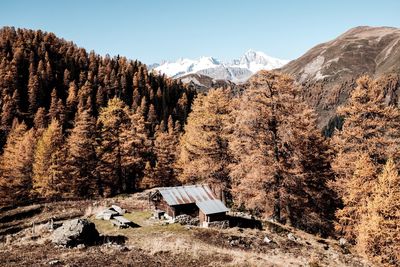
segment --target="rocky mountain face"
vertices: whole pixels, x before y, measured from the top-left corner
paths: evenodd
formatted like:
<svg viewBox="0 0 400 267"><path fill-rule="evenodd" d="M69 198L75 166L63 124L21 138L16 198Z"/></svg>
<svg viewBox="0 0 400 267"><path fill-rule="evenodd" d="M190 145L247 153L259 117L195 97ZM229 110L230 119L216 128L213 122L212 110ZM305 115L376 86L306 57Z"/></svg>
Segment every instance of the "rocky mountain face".
<svg viewBox="0 0 400 267"><path fill-rule="evenodd" d="M155 72L159 72L173 78L179 78L193 74L205 75L215 80L224 80L237 83L245 82L249 77L260 70L269 70L281 67L289 61L271 57L262 52L258 52L253 50L248 50L243 56L230 62L224 62L212 57L202 57L196 60L188 59L180 59L175 62L163 62L161 65L153 64Z"/></svg>
<svg viewBox="0 0 400 267"><path fill-rule="evenodd" d="M196 92L203 93L207 92L210 88L221 88L219 87L226 88L231 88L234 93L237 92L243 91L246 87L246 83L241 83L237 84L232 82L228 80L220 79L214 79L206 75L195 73L193 74L188 74L183 76L179 78L183 83L187 84L189 88L196 91Z"/></svg>
<svg viewBox="0 0 400 267"><path fill-rule="evenodd" d="M356 79L363 74L379 79L379 83L387 96L387 103L399 103L398 94L400 87L400 29L388 27L371 27L364 26L351 29L333 40L325 43L320 44L311 49L299 58L290 62L278 70L293 75L298 82L304 87L304 97L317 111L320 116L319 124L321 128L325 127L329 134L330 129L339 121L335 117L336 108L341 104L345 103L355 84Z"/></svg>

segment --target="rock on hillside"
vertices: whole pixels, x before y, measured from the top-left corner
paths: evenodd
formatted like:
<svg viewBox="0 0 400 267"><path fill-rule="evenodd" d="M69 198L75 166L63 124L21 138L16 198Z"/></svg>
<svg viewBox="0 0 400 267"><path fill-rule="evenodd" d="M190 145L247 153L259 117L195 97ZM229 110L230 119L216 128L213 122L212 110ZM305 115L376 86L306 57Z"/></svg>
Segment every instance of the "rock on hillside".
<svg viewBox="0 0 400 267"><path fill-rule="evenodd" d="M95 224L91 222L86 219L75 219L64 222L63 225L55 230L52 235L52 242L56 244L69 247L73 247L82 244L88 245L93 244L97 241L99 237L99 233L96 229Z"/></svg>
<svg viewBox="0 0 400 267"><path fill-rule="evenodd" d="M381 83L385 92L390 94L388 101L398 101L396 96L399 88L400 60L400 29L388 27L370 27L364 26L351 29L333 40L325 43L320 44L311 49L299 58L290 62L279 70L292 75L305 87L304 96L309 103L316 108L320 116L320 127L325 126L334 115L337 107L346 101L354 85L357 78L365 73L375 78L381 78Z"/></svg>

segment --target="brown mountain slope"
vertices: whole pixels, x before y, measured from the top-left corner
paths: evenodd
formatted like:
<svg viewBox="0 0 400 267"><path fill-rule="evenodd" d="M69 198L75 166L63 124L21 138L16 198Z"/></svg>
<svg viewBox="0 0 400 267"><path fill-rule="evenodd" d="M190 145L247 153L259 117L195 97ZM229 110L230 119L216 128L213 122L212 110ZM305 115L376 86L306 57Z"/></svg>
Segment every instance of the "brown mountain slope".
<svg viewBox="0 0 400 267"><path fill-rule="evenodd" d="M209 89L214 88L221 88L219 87L226 88L231 88L233 92L239 92L244 90L245 88L245 84L235 84L235 83L228 80L226 80L214 79L206 75L195 73L193 74L188 74L177 79L181 81L182 83L187 84L189 88L194 90L198 92L199 93L204 93L208 92Z"/></svg>
<svg viewBox="0 0 400 267"><path fill-rule="evenodd" d="M379 78L383 89L386 93L388 102L398 102L397 95L400 85L399 79L400 69L400 29L388 27L372 27L362 26L351 29L333 40L316 46L299 58L288 63L280 71L293 75L299 83L304 86L304 96L309 103L315 107L320 116L320 120L319 124L321 128L327 125L329 121L333 118L337 107L346 101L354 85L356 79L363 74L367 74L375 78Z"/></svg>

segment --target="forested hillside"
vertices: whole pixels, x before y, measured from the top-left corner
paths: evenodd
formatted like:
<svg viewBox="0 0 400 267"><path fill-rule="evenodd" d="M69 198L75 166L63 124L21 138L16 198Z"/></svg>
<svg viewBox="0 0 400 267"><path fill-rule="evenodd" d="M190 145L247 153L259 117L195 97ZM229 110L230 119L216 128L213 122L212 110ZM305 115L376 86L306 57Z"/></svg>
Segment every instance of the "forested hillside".
<svg viewBox="0 0 400 267"><path fill-rule="evenodd" d="M149 73L144 64L121 57L102 57L92 52L88 53L74 44L58 38L51 33L6 27L0 30L0 106L1 110L0 141L0 148L3 153L0 166L1 176L1 199L15 204L33 198L87 197L99 195L108 195L135 190L139 186L145 173L157 172L161 177L170 155L177 147L165 139L177 139L188 114L195 92L187 88L179 82Z"/></svg>

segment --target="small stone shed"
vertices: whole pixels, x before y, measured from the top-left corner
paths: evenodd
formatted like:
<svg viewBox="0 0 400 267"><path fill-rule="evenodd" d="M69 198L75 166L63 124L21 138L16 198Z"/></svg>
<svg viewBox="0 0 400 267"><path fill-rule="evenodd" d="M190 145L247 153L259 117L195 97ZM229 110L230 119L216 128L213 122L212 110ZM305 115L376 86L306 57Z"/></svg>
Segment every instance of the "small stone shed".
<svg viewBox="0 0 400 267"><path fill-rule="evenodd" d="M209 222L226 220L226 214L229 210L220 199L218 199L208 185L186 185L188 186L168 187L160 188L150 195L150 201L154 204L155 209L164 211L169 217L174 218L179 215L184 214L199 218L201 226L207 226Z"/></svg>

